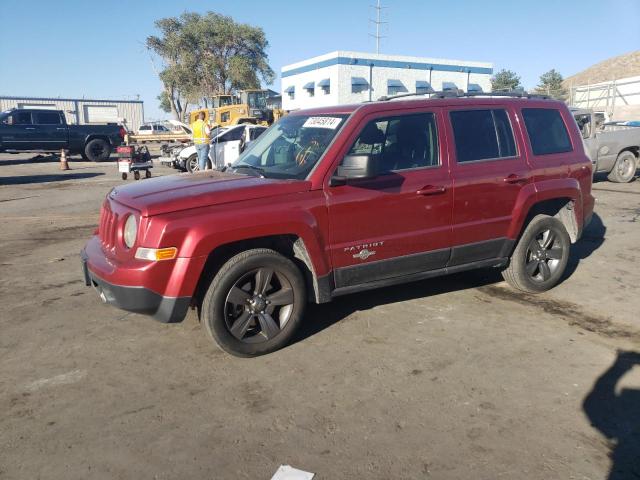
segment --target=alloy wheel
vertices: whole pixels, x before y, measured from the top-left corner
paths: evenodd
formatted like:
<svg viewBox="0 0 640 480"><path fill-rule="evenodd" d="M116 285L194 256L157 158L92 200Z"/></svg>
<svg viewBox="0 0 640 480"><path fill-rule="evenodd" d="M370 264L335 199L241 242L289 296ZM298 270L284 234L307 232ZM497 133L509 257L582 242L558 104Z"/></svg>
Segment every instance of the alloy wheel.
<svg viewBox="0 0 640 480"><path fill-rule="evenodd" d="M290 282L285 275L271 268L263 267L247 273L235 282L227 294L225 303L224 312L227 329L237 339L246 343L257 343L271 340L281 332L291 317L293 311L294 297L293 289Z"/></svg>
<svg viewBox="0 0 640 480"><path fill-rule="evenodd" d="M189 162L189 166L188 171L193 172L199 171L200 169L198 159L196 156L195 158L191 158L187 160Z"/></svg>
<svg viewBox="0 0 640 480"><path fill-rule="evenodd" d="M96 143L90 146L91 149L91 153L97 158L101 157L105 152L105 146L99 143Z"/></svg>
<svg viewBox="0 0 640 480"><path fill-rule="evenodd" d="M557 234L552 229L547 229L542 231L532 239L527 248L525 263L525 271L535 282L543 282L548 280L559 268L564 253L561 241Z"/></svg>
<svg viewBox="0 0 640 480"><path fill-rule="evenodd" d="M620 178L624 178L625 179L629 177L634 173L632 170L634 166L634 162L628 157L623 157L618 163L616 167L617 168L617 172Z"/></svg>

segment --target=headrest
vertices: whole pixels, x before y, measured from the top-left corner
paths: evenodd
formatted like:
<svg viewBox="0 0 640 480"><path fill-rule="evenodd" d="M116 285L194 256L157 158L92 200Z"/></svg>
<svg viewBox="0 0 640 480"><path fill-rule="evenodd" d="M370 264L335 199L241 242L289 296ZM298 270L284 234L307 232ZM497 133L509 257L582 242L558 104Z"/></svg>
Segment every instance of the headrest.
<svg viewBox="0 0 640 480"><path fill-rule="evenodd" d="M360 136L360 142L366 144L370 145L383 143L385 139L384 133L373 121L364 128Z"/></svg>

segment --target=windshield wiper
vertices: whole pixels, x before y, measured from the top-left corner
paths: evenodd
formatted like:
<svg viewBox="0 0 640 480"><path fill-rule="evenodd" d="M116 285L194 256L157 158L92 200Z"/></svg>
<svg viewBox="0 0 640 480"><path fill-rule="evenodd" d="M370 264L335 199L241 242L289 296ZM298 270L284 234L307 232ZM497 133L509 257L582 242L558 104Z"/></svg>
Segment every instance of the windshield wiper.
<svg viewBox="0 0 640 480"><path fill-rule="evenodd" d="M261 176L266 178L265 176L265 172L263 168L252 165L245 163L241 163L233 166L231 167L235 170L242 168L244 168L252 170L258 172Z"/></svg>

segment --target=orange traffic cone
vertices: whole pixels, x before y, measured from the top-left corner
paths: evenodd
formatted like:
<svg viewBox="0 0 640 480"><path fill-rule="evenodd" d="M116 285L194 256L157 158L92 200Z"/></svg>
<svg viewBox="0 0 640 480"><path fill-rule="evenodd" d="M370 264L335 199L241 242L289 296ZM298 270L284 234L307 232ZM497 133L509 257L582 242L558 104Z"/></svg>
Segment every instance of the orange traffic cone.
<svg viewBox="0 0 640 480"><path fill-rule="evenodd" d="M60 161L60 170L70 170L67 159L66 154L66 150L62 148L61 152Z"/></svg>

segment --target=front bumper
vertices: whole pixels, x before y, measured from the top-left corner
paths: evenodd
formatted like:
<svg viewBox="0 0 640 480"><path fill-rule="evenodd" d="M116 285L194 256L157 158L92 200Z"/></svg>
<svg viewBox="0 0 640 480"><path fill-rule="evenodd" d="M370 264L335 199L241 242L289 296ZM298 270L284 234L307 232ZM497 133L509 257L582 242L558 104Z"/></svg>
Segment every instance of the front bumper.
<svg viewBox="0 0 640 480"><path fill-rule="evenodd" d="M89 269L87 262L88 258L84 250L80 253L84 277L86 285L94 287L102 300L104 302L126 311L148 315L163 323L172 323L182 321L186 315L191 301L191 297L166 297L143 287L114 285L101 278Z"/></svg>
<svg viewBox="0 0 640 480"><path fill-rule="evenodd" d="M158 159L161 164L161 165L168 166L173 168L177 168L176 165L176 159L172 157L162 156Z"/></svg>

